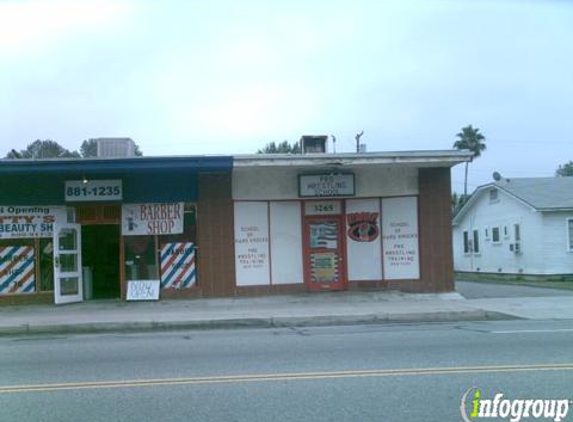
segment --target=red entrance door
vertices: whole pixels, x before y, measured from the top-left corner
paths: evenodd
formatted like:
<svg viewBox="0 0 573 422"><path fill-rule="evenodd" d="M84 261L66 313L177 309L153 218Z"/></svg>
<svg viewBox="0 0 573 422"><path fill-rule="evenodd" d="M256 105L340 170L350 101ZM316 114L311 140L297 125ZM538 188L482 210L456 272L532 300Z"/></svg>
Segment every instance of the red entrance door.
<svg viewBox="0 0 573 422"><path fill-rule="evenodd" d="M304 254L305 280L308 290L312 291L327 290L342 290L346 288L346 268L344 260L344 240L343 219L339 216L317 216L315 217L306 217L304 227Z"/></svg>

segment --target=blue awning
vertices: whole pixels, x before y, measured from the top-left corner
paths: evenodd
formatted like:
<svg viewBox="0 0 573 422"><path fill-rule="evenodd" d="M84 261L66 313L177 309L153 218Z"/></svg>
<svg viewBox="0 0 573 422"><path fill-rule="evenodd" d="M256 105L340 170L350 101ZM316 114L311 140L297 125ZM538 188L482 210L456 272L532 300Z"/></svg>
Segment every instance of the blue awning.
<svg viewBox="0 0 573 422"><path fill-rule="evenodd" d="M230 156L179 156L177 157L139 157L106 159L102 158L84 159L48 159L44 160L6 159L0 160L0 176L6 174L51 174L55 173L70 174L82 174L87 172L91 174L108 173L120 173L166 171L218 172L219 171L231 171L234 159Z"/></svg>

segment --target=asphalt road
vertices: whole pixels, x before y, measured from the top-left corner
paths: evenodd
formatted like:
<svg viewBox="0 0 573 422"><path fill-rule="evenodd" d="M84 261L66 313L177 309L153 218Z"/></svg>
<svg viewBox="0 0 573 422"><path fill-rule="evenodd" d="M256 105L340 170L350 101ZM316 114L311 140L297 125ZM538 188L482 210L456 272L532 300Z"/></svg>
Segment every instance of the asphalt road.
<svg viewBox="0 0 573 422"><path fill-rule="evenodd" d="M482 388L482 398L491 398L499 391L509 398L573 398L573 321L500 321L478 323L359 326L292 329L177 332L124 335L87 335L48 337L0 337L0 421L139 421L413 421L461 421L460 408L462 393L475 386ZM573 410L567 420L573 420Z"/></svg>
<svg viewBox="0 0 573 422"><path fill-rule="evenodd" d="M501 298L524 297L543 297L566 296L573 296L573 291L569 290L556 289L508 284L480 282L476 282L456 281L456 291L467 299L488 298Z"/></svg>

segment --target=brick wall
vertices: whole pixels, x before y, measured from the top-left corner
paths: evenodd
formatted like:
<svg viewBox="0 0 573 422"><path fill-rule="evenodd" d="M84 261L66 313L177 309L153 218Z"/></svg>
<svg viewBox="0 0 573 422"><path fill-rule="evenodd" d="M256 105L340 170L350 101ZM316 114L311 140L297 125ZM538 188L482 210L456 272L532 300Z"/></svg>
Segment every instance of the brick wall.
<svg viewBox="0 0 573 422"><path fill-rule="evenodd" d="M404 284L400 289L404 291L436 292L454 291L454 273L452 243L451 208L451 179L449 168L427 168L419 170L419 216L420 262L421 280Z"/></svg>
<svg viewBox="0 0 573 422"><path fill-rule="evenodd" d="M232 184L231 173L225 174L203 174L199 176L199 198L197 206L198 246L197 266L198 274L198 285L202 296L211 297L235 295L234 238L234 228L233 224L234 216L232 197Z"/></svg>

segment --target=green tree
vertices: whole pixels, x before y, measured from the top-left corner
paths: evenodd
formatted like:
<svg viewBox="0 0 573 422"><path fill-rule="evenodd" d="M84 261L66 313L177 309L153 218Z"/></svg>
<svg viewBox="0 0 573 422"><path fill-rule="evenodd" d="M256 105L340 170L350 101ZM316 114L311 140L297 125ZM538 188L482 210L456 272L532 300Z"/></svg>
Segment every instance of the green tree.
<svg viewBox="0 0 573 422"><path fill-rule="evenodd" d="M459 211L464 204L464 197L456 192L453 192L451 195L452 216L455 216Z"/></svg>
<svg viewBox="0 0 573 422"><path fill-rule="evenodd" d="M70 151L59 144L55 141L51 140L36 140L27 146L26 149L18 151L13 148L6 156L6 158L19 159L33 159L56 158L79 158L80 154L76 151Z"/></svg>
<svg viewBox="0 0 573 422"><path fill-rule="evenodd" d="M460 133L456 134L457 140L453 143L453 148L460 150L468 150L474 154L470 161L481 156L481 152L486 149L485 136L479 132L479 128L473 128L471 124L462 128ZM468 168L469 162L466 162L465 168L464 189L463 203L467 200L467 190Z"/></svg>
<svg viewBox="0 0 573 422"><path fill-rule="evenodd" d="M96 157L97 155L97 141L94 139L90 139L88 140L84 140L81 145L80 150L81 155L83 158ZM135 156L142 156L143 154L137 144L135 144Z"/></svg>
<svg viewBox="0 0 573 422"><path fill-rule="evenodd" d="M257 154L281 154L279 153L288 154L297 154L301 153L301 146L299 142L291 144L286 140L280 143L271 142L265 145L265 147L257 151Z"/></svg>
<svg viewBox="0 0 573 422"><path fill-rule="evenodd" d="M557 170L555 175L561 177L573 176L573 161L569 161L569 162L559 166Z"/></svg>

